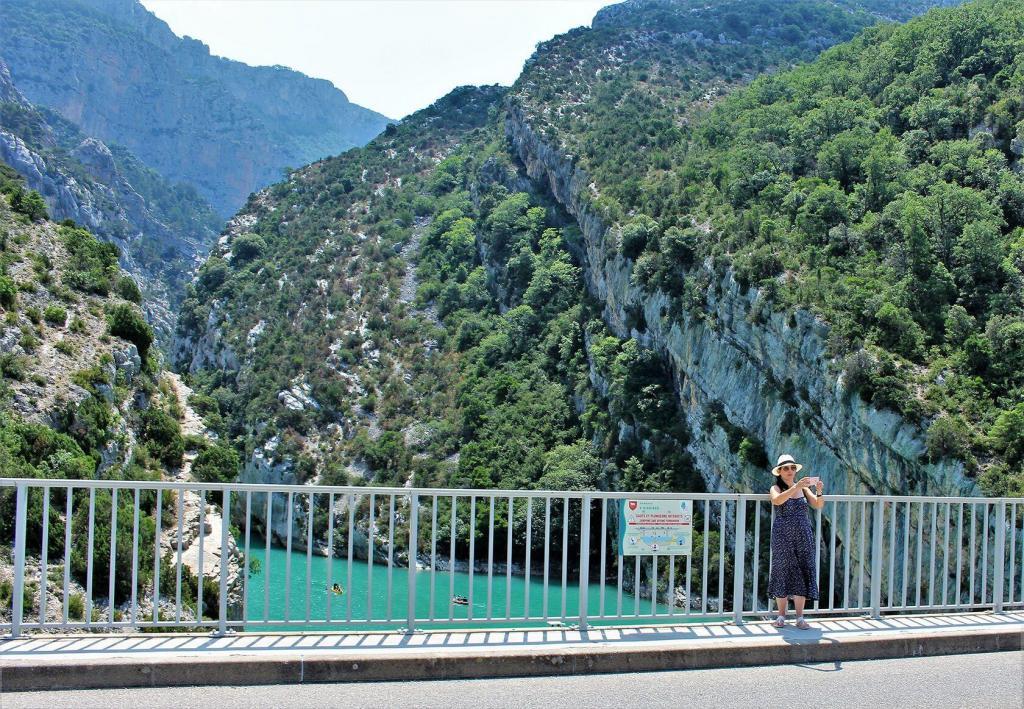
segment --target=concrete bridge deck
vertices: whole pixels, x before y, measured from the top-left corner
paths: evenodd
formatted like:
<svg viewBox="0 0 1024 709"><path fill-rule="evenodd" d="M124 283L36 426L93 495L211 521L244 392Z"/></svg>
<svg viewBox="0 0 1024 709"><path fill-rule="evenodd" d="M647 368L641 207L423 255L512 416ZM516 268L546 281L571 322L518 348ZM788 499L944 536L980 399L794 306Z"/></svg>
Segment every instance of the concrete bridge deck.
<svg viewBox="0 0 1024 709"><path fill-rule="evenodd" d="M221 637L192 634L83 635L67 636L41 635L0 642L0 691L114 687L281 684L285 683L438 679L674 670L840 661L1020 650L1024 633L1024 613L968 613L812 620L811 630L775 629L768 622L672 625L620 628L514 630L435 631L409 634L381 632L360 633L244 634Z"/></svg>

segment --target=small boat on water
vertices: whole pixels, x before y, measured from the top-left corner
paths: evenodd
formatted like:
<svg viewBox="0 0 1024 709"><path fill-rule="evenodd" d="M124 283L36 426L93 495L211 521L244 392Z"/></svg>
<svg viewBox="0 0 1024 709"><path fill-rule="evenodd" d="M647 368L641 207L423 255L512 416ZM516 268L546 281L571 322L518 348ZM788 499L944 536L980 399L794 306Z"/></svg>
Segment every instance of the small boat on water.
<svg viewBox="0 0 1024 709"><path fill-rule="evenodd" d="M461 596L454 596L451 602L455 605L464 605L469 606L469 601L467 597Z"/></svg>

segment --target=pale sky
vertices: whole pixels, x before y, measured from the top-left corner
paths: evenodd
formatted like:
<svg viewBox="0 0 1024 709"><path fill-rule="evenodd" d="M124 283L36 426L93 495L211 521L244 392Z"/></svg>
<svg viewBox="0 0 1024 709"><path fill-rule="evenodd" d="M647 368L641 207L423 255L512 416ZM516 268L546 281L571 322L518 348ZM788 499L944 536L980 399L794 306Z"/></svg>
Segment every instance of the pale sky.
<svg viewBox="0 0 1024 709"><path fill-rule="evenodd" d="M354 102L398 119L433 102L456 86L470 84L512 84L538 43L578 26L588 26L597 10L617 0L140 0L144 6L166 22L176 34L200 39L217 55L255 65L283 65L332 82Z"/></svg>

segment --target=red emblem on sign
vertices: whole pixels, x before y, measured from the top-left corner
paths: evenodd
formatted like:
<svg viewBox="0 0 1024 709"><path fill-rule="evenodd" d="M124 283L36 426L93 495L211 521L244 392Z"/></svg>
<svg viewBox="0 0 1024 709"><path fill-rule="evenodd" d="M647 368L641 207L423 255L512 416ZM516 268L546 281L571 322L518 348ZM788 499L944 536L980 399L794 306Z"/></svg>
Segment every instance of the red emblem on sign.
<svg viewBox="0 0 1024 709"><path fill-rule="evenodd" d="M633 500L628 501L629 510L635 510L637 506L637 501Z"/></svg>

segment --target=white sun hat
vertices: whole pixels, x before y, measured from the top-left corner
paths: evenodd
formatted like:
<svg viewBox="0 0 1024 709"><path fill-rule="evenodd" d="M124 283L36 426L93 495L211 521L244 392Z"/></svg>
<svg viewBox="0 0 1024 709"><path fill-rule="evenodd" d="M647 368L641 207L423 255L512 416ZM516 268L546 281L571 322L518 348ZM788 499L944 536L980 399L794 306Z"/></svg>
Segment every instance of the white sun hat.
<svg viewBox="0 0 1024 709"><path fill-rule="evenodd" d="M802 464L798 464L792 456L788 454L784 454L779 456L776 466L772 470L772 475L779 476L779 468L785 465L792 464L796 465L796 472L799 472L803 468Z"/></svg>

